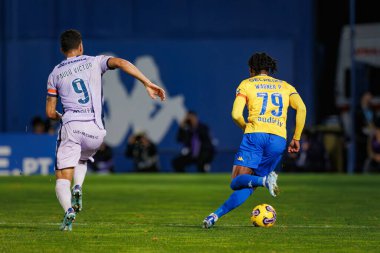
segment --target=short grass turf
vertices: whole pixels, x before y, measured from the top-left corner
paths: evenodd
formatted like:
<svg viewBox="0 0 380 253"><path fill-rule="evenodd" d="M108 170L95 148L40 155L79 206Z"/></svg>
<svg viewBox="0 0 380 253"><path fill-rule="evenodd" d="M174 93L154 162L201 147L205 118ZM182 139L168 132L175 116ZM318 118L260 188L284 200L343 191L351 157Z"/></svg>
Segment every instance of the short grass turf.
<svg viewBox="0 0 380 253"><path fill-rule="evenodd" d="M220 219L213 229L201 229L202 219L224 202L231 192L229 188L230 175L226 174L154 174L105 175L89 175L86 179L84 187L84 210L79 214L71 232L64 232L57 230L63 214L54 193L55 181L52 176L12 177L0 177L0 252L193 252L366 252L380 252L380 175L375 175L289 174L281 174L278 181L282 191L278 198L272 198L266 189L260 188L240 207ZM250 223L250 213L254 205L268 203L276 209L278 220L273 228L255 228Z"/></svg>

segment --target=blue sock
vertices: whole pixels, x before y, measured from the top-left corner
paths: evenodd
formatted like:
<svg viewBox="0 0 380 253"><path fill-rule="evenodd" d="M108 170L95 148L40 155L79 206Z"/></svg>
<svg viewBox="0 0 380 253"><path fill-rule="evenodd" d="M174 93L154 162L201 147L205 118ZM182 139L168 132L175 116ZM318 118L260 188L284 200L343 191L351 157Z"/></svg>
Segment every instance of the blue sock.
<svg viewBox="0 0 380 253"><path fill-rule="evenodd" d="M258 186L263 186L264 181L264 177L261 177L252 175L244 174L245 175L240 175L236 177L232 180L231 185L230 184L231 189L236 190L247 188L249 187L250 188Z"/></svg>
<svg viewBox="0 0 380 253"><path fill-rule="evenodd" d="M226 214L237 207L244 203L253 192L253 188L247 188L245 189L237 190L232 193L227 201L214 212L219 218Z"/></svg>

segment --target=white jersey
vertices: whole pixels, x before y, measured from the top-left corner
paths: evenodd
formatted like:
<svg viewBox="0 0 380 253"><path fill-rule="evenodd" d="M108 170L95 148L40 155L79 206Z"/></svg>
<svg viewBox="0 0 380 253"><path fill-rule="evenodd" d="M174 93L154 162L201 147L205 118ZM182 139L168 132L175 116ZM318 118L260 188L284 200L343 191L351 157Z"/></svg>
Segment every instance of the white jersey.
<svg viewBox="0 0 380 253"><path fill-rule="evenodd" d="M107 63L110 57L102 55L94 57L92 56L84 55L80 56L68 58L55 67L49 76L47 86L47 90L48 96L60 97L63 108L62 124L72 121L81 121L94 120L100 129L104 129L104 125L102 117L103 91L101 81L102 76L109 68Z"/></svg>

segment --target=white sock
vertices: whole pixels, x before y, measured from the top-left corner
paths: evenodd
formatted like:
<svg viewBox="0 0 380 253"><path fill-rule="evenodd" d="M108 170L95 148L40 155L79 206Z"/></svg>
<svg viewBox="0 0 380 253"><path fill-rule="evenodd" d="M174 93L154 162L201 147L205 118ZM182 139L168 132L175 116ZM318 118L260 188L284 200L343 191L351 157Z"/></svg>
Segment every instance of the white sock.
<svg viewBox="0 0 380 253"><path fill-rule="evenodd" d="M56 182L56 186L55 188L57 197L64 211L67 211L71 206L71 191L70 186L71 184L70 180L64 179L57 179Z"/></svg>
<svg viewBox="0 0 380 253"><path fill-rule="evenodd" d="M74 169L74 185L79 185L81 188L84 181L87 170L87 162L86 162L83 164L79 163Z"/></svg>

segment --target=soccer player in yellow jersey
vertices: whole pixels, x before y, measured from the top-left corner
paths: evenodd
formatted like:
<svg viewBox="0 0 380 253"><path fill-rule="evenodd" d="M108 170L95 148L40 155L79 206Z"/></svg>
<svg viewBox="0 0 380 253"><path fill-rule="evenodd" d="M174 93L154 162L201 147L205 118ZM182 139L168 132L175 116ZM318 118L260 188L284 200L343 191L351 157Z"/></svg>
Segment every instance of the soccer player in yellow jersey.
<svg viewBox="0 0 380 253"><path fill-rule="evenodd" d="M306 115L306 108L301 98L293 86L284 81L272 77L268 75L277 71L276 61L265 53L255 53L249 60L248 65L249 65L251 77L242 81L237 90L232 112L232 117L234 121L244 132L243 139L239 149L235 156L232 177L231 187L234 191L226 202L215 211L203 220L203 228L211 228L219 218L244 203L257 187L266 187L272 196L276 197L278 192L277 179L277 175L274 171L281 160L286 147L286 124L288 105L297 111L296 118L296 128L292 139L288 147L288 153L298 152L300 149L300 137L304 126ZM248 121L246 122L243 116L244 106L247 106L248 112Z"/></svg>

